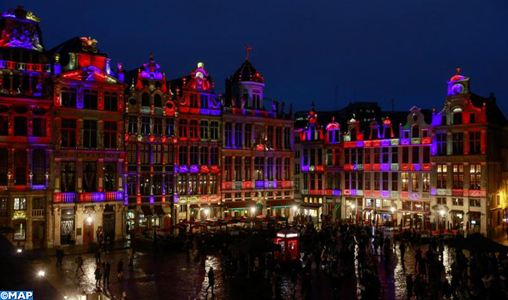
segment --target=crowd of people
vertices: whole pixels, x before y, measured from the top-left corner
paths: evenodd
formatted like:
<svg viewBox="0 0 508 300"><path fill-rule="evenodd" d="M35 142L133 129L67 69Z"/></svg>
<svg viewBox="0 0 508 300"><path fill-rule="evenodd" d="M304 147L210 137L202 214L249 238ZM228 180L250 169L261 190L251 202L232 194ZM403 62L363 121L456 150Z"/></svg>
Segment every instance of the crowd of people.
<svg viewBox="0 0 508 300"><path fill-rule="evenodd" d="M508 251L467 251L456 244L445 252L448 241L440 235L423 241L418 230L406 230L394 236L392 231L385 232L385 228L343 223L324 218L318 227L309 217L298 217L291 223L279 223L257 228L253 226L235 236L229 233L217 234L212 238L221 239L220 250L210 249L209 234L186 234L183 248L187 252L189 261L196 263L203 270L207 285L205 293L214 295L217 275L224 284L247 279L250 285L275 299L291 298L314 299L323 291L317 291L316 287L327 286L330 299L344 299L344 292L353 291L349 296L364 299L400 299L400 288L405 288L404 299L430 300L445 299L473 300L478 299L507 299L508 285ZM281 250L273 245L273 238L278 230L290 228L299 232L300 258L287 263L276 259L274 253ZM106 248L104 242L96 247L94 272L97 291L106 290L110 283L111 263L101 257ZM204 264L207 254L219 255L221 268L210 267L204 270ZM118 281L123 282L124 262L121 258L116 265ZM82 256L78 255L75 260L77 274L84 274ZM62 248L57 248L57 266L61 266L64 254ZM134 252L131 248L127 266L133 268ZM398 292L388 286L386 278L392 279L392 285L397 285ZM401 266L398 270L397 283L393 283L395 266Z"/></svg>

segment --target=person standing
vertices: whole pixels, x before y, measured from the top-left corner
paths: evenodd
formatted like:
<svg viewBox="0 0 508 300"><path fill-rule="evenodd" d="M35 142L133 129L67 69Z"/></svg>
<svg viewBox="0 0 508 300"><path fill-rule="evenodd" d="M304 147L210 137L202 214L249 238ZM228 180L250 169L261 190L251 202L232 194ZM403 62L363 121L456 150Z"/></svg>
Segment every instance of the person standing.
<svg viewBox="0 0 508 300"><path fill-rule="evenodd" d="M211 286L212 294L213 297L214 293L214 285L215 277L213 267L210 267L208 274L208 286L206 290L206 293L208 293L208 290Z"/></svg>
<svg viewBox="0 0 508 300"><path fill-rule="evenodd" d="M76 258L75 263L76 261L77 267L75 272L77 273L79 269L84 275L84 272L82 268L83 264L83 259L81 255L79 254Z"/></svg>
<svg viewBox="0 0 508 300"><path fill-rule="evenodd" d="M94 273L96 282L96 288L99 289L100 289L100 284L102 275L101 264L97 264L96 268Z"/></svg>
<svg viewBox="0 0 508 300"><path fill-rule="evenodd" d="M117 265L117 275L118 281L122 281L123 279L123 259L120 259L120 260Z"/></svg>
<svg viewBox="0 0 508 300"><path fill-rule="evenodd" d="M100 247L96 250L95 254L95 258L96 264L102 263L101 262L101 252Z"/></svg>
<svg viewBox="0 0 508 300"><path fill-rule="evenodd" d="M103 281L103 285L104 287L109 286L109 281L110 271L111 267L109 262L105 262L104 264Z"/></svg>

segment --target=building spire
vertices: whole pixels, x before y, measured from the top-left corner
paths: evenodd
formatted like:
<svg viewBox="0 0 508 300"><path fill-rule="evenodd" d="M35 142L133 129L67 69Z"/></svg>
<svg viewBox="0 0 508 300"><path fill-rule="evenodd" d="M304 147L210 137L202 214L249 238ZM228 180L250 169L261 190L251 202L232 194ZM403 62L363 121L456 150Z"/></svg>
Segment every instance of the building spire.
<svg viewBox="0 0 508 300"><path fill-rule="evenodd" d="M248 60L249 60L249 55L250 53L248 52L251 52L249 51L253 49L251 45L247 44L244 47L246 51L246 55L245 59Z"/></svg>

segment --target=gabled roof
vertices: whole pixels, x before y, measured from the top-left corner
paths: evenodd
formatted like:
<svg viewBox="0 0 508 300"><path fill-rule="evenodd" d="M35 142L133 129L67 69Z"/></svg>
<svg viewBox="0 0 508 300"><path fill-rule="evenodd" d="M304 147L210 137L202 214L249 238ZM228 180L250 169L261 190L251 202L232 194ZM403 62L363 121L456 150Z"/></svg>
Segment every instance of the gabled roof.
<svg viewBox="0 0 508 300"><path fill-rule="evenodd" d="M97 40L91 38L79 37L74 37L64 42L48 51L50 57L58 53L60 56L60 63L63 65L68 65L70 58L69 53L84 53L99 56L108 57L107 54L100 52L96 46Z"/></svg>

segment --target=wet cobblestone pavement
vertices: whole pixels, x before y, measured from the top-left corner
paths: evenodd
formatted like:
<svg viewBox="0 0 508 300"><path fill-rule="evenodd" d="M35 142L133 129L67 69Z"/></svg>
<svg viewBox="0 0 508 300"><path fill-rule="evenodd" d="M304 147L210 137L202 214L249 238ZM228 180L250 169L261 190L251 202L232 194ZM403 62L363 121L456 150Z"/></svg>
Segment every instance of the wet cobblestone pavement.
<svg viewBox="0 0 508 300"><path fill-rule="evenodd" d="M102 260L111 263L110 285L104 292L112 299L121 299L121 291L126 291L130 299L142 300L147 299L174 299L178 300L199 299L229 300L238 299L272 299L271 285L267 279L252 279L230 277L225 278L222 273L219 255L212 253L207 255L205 259L198 262L190 261L185 253L155 253L150 249L141 249L135 254L134 267L132 271L127 267L128 262L129 250L125 249L102 255ZM34 268L46 270L46 278L61 294L71 297L78 294L92 294L97 292L94 279L95 261L93 253L83 254L85 274L77 273L75 259L78 255L67 255L61 268L56 267L56 260L55 256L32 260ZM400 258L400 252L397 245L395 254L387 264L383 258L379 257L379 269L378 273L382 286L382 299L406 299L406 273L414 273L414 263L415 247L407 250L403 267ZM335 285L330 277L322 271L317 271L314 264L313 269L312 293L307 299L359 299L360 292L355 275L347 276L341 281L340 289L334 290ZM283 275L279 299L292 299L299 300L303 299L301 291L301 277L298 281L295 294L293 296L293 285L288 276ZM212 266L215 271L215 287L213 299L211 293L211 288L207 294L208 281L206 273ZM116 265L122 257L124 261L124 279L121 283L117 279ZM447 247L444 256L445 267L449 272L450 260ZM427 245L420 247L426 251Z"/></svg>

